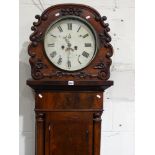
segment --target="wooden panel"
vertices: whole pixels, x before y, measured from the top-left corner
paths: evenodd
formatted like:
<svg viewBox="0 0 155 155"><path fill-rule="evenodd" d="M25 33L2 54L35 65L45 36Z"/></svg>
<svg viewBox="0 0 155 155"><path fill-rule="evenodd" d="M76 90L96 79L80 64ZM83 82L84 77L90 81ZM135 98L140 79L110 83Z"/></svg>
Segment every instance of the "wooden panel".
<svg viewBox="0 0 155 155"><path fill-rule="evenodd" d="M46 155L92 155L92 147L93 135L92 137L93 131L93 117L92 113L86 112L88 113L66 112L62 113L58 112L51 112L53 113L49 113L48 120L47 122L49 131L47 134L48 136L48 140L49 140L46 144Z"/></svg>
<svg viewBox="0 0 155 155"><path fill-rule="evenodd" d="M69 109L102 109L103 107L103 93L101 92L64 92L52 92L48 91L50 92L46 92L38 93L36 95L36 109L64 109L62 110Z"/></svg>

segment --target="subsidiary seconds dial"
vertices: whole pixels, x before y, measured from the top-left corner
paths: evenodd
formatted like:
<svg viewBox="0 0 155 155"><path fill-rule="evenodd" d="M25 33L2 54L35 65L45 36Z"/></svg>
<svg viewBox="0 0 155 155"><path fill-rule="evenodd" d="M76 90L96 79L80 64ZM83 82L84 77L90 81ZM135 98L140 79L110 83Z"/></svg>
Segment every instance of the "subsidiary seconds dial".
<svg viewBox="0 0 155 155"><path fill-rule="evenodd" d="M68 71L75 71L83 68L87 66L93 59L97 51L97 40L94 29L84 20L80 18L76 17L66 17L59 20L50 26L47 31L45 35L44 42L45 52L49 60L56 66L61 69Z"/></svg>

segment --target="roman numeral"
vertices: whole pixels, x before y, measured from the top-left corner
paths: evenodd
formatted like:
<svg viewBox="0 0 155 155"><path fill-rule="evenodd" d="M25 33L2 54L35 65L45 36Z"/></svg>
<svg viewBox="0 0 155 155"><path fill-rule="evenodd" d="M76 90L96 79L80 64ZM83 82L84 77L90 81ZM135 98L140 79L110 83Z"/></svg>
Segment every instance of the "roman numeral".
<svg viewBox="0 0 155 155"><path fill-rule="evenodd" d="M56 27L58 28L60 32L63 32L63 28L62 30L61 26Z"/></svg>
<svg viewBox="0 0 155 155"><path fill-rule="evenodd" d="M71 68L71 62L69 61L67 62L68 68Z"/></svg>
<svg viewBox="0 0 155 155"><path fill-rule="evenodd" d="M55 57L57 53L55 52L57 51L52 51L54 52L50 53L50 55L53 59Z"/></svg>
<svg viewBox="0 0 155 155"><path fill-rule="evenodd" d="M85 43L85 47L91 47L91 43Z"/></svg>
<svg viewBox="0 0 155 155"><path fill-rule="evenodd" d="M61 57L57 60L59 61L56 63L60 65L62 62L62 58Z"/></svg>
<svg viewBox="0 0 155 155"><path fill-rule="evenodd" d="M68 24L68 30L72 30L72 23L68 23L67 26Z"/></svg>
<svg viewBox="0 0 155 155"><path fill-rule="evenodd" d="M89 57L89 53L88 53L84 51L82 54L84 57L88 58Z"/></svg>
<svg viewBox="0 0 155 155"><path fill-rule="evenodd" d="M78 33L81 28L81 26L80 26L77 31Z"/></svg>
<svg viewBox="0 0 155 155"><path fill-rule="evenodd" d="M48 47L54 47L55 45L53 42L52 44L48 44Z"/></svg>
<svg viewBox="0 0 155 155"><path fill-rule="evenodd" d="M82 37L85 38L89 36L89 34L86 34Z"/></svg>
<svg viewBox="0 0 155 155"><path fill-rule="evenodd" d="M51 34L52 37L57 37L55 35Z"/></svg>

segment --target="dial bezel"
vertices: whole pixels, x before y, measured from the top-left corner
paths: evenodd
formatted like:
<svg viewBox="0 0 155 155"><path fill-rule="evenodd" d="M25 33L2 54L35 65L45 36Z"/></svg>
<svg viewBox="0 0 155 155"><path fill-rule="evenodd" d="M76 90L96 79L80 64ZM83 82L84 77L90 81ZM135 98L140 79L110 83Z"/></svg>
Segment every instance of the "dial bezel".
<svg viewBox="0 0 155 155"><path fill-rule="evenodd" d="M90 64L94 59L99 49L99 45L98 36L95 30L91 24L85 19L77 16L70 16L72 15L69 16L61 17L50 24L45 33L43 38L44 46L44 52L49 62L57 68L64 71L69 72L74 72L79 71L89 66ZM65 20L68 19L77 20L79 21L86 25L90 30L92 33L94 37L95 43L95 48L93 57L91 59L85 66L75 70L71 70L63 69L53 63L47 55L46 53L45 44L45 38L48 33L52 27L56 24L61 21Z"/></svg>

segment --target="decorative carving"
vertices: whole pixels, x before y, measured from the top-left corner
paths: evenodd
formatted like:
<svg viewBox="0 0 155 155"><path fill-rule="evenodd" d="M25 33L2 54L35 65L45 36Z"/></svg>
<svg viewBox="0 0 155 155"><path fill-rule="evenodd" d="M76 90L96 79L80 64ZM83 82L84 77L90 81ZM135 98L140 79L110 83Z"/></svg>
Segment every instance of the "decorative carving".
<svg viewBox="0 0 155 155"><path fill-rule="evenodd" d="M107 17L105 16L102 17L98 14L96 14L95 19L96 21L103 22L107 20Z"/></svg>
<svg viewBox="0 0 155 155"><path fill-rule="evenodd" d="M36 55L36 53L31 50L30 49L30 48L32 44L30 44L28 48L28 54L32 57L30 59L33 59ZM31 61L32 60L30 60L30 61Z"/></svg>
<svg viewBox="0 0 155 155"><path fill-rule="evenodd" d="M39 26L41 23L41 16L40 15L36 15L35 17L38 21L37 22L33 22L34 27L35 26Z"/></svg>
<svg viewBox="0 0 155 155"><path fill-rule="evenodd" d="M32 71L32 77L37 80L45 78L60 78L65 76L65 77L69 76L73 77L77 77L81 79L84 79L88 77L91 78L97 78L102 80L106 80L109 77L107 71L105 64L100 60L100 62L95 65L94 68L95 69L101 70L96 74L91 74L83 71L76 73L71 73L60 71L52 72L48 74L46 73L42 73L41 70L48 67L47 66L47 65L43 63L41 59L36 59L38 60L32 61L35 59L29 59L31 60L30 63L33 66Z"/></svg>
<svg viewBox="0 0 155 155"><path fill-rule="evenodd" d="M105 64L101 61L102 62L97 63L94 68L95 69L104 69L105 68Z"/></svg>
<svg viewBox="0 0 155 155"><path fill-rule="evenodd" d="M110 77L106 75L109 75L103 70L102 70L98 72L98 76L97 77L102 80L105 80L109 78Z"/></svg>
<svg viewBox="0 0 155 155"><path fill-rule="evenodd" d="M105 80L109 77L107 72L105 70L101 70L96 74L90 74L85 72L71 73L64 72L60 71L57 71L53 73L47 74L43 74L41 78L45 77L46 78L56 78L54 77L60 78L65 76L65 77L69 76L73 77L77 77L81 79L84 79L88 77L91 78L97 78L103 80ZM97 69L101 69L99 68L94 68Z"/></svg>
<svg viewBox="0 0 155 155"><path fill-rule="evenodd" d="M93 115L93 119L95 122L99 122L103 119L101 119L102 111L98 111L100 112L95 112Z"/></svg>
<svg viewBox="0 0 155 155"><path fill-rule="evenodd" d="M42 32L39 32L39 34L35 28L36 31L33 33L34 34L30 36L30 40L31 40L34 47L38 45L38 41L39 43L41 41L43 36Z"/></svg>
<svg viewBox="0 0 155 155"><path fill-rule="evenodd" d="M108 77L107 68L103 61L104 60L100 60L100 62L95 65L94 68L95 69L101 70L98 72L97 78L101 79L102 80L106 80Z"/></svg>
<svg viewBox="0 0 155 155"><path fill-rule="evenodd" d="M108 58L112 57L113 53L113 50L111 45L111 49L108 50L106 54L107 59Z"/></svg>
<svg viewBox="0 0 155 155"><path fill-rule="evenodd" d="M82 12L83 11L79 8L65 8L61 9L61 14L62 16L71 15L80 16L80 15Z"/></svg>
<svg viewBox="0 0 155 155"><path fill-rule="evenodd" d="M35 68L38 69L43 69L44 67L48 67L44 64L43 63L41 59L38 59L35 64Z"/></svg>
<svg viewBox="0 0 155 155"><path fill-rule="evenodd" d="M30 56L31 71L32 77L36 80L46 79L61 80L68 78L74 80L74 78L82 80L102 80L104 81L108 79L110 75L109 69L112 61L110 57L113 55L113 49L111 43L110 45L111 38L109 34L107 33L110 31L109 26L109 24L104 22L108 19L107 18L106 16L101 17L99 13L96 10L84 5L72 4L67 4L63 5L58 5L51 7L44 11L42 15L37 15L34 17L38 20L35 22L33 22L33 26L31 28L31 30L35 32L33 32L30 37L31 43L28 48L28 52ZM51 23L52 22L58 19L63 16L67 16L68 15L73 15L82 17L90 15L93 17L93 14L95 18L96 19L91 21L91 25L93 26L96 31L99 40L101 44L99 44L98 56L96 56L95 60L88 66L80 71L70 72L63 71L56 68L52 65L50 63L47 59L44 53L44 47L42 39L43 39L44 34ZM58 17L53 15L57 12L60 12L60 15ZM100 30L97 28L101 26ZM100 60L103 55L102 61Z"/></svg>
<svg viewBox="0 0 155 155"><path fill-rule="evenodd" d="M30 63L32 67L32 77L37 80L44 78L43 77L43 73L41 71L42 69L47 68L47 65L43 63L41 59L36 59L36 60L32 58L31 60L30 58Z"/></svg>
<svg viewBox="0 0 155 155"><path fill-rule="evenodd" d="M108 19L106 18L108 17L105 16L101 17L102 22L103 21L106 21Z"/></svg>
<svg viewBox="0 0 155 155"><path fill-rule="evenodd" d="M104 22L108 19L107 18L106 16L101 17L100 15L96 15L95 18L96 21L101 23L102 25L106 30L108 33L110 31L109 24Z"/></svg>
<svg viewBox="0 0 155 155"><path fill-rule="evenodd" d="M101 21L101 16L97 14L96 16L95 14L95 19L97 22Z"/></svg>
<svg viewBox="0 0 155 155"><path fill-rule="evenodd" d="M100 15L96 15L95 18L96 21L101 23L104 29L102 33L99 34L100 39L104 46L104 47L108 48L110 46L109 42L111 42L111 38L109 34L107 33L110 31L109 24L104 22L105 20L106 22L107 18L106 16L101 17Z"/></svg>
<svg viewBox="0 0 155 155"><path fill-rule="evenodd" d="M111 43L110 45L111 40L111 36L107 33L110 31L109 25L108 23L104 23L105 20L106 22L107 18L106 16L100 17L102 16L96 16L96 21L99 21L102 25L104 29L102 33L99 34L99 37L101 42L105 48L108 48L108 51L106 53L106 57L108 61L106 61L107 63L107 67L104 68L108 68L108 70L99 72L99 76L97 76L101 79L108 79L110 75L109 68L112 62L113 61L109 58L113 55L113 49Z"/></svg>
<svg viewBox="0 0 155 155"><path fill-rule="evenodd" d="M45 21L48 19L48 15L47 14L43 14L41 17L42 20Z"/></svg>
<svg viewBox="0 0 155 155"><path fill-rule="evenodd" d="M48 74L44 74L44 77L47 77L49 78L58 77L68 76L75 77L83 78L90 77L88 78L97 77L97 75L90 74L85 72L71 73L64 72L60 71L56 71L56 72Z"/></svg>
<svg viewBox="0 0 155 155"><path fill-rule="evenodd" d="M37 27L42 23L42 19L43 21L47 20L48 16L45 14L41 16L40 15L36 15L35 17L38 21L37 22L33 22L33 26L31 28L32 31L35 31L31 34L30 39L32 42L32 44L35 48L38 44L38 42L40 42L42 40L43 34L42 32L39 32Z"/></svg>
<svg viewBox="0 0 155 155"><path fill-rule="evenodd" d="M109 42L111 42L111 38L109 34L104 30L102 34L101 32L99 35L100 39L104 46L104 47L108 48L110 46Z"/></svg>

